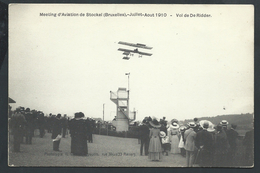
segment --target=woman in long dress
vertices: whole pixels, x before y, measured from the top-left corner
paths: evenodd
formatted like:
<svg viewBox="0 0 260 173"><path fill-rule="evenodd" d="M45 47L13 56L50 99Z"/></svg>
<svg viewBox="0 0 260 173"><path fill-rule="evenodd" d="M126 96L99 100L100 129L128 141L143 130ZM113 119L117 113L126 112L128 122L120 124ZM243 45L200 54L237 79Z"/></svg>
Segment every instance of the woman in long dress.
<svg viewBox="0 0 260 173"><path fill-rule="evenodd" d="M160 161L162 158L162 148L159 135L160 135L160 129L159 129L161 125L159 123L155 118L154 120L149 122L152 127L149 134L150 138L149 148L148 152L149 150L148 158L153 161Z"/></svg>
<svg viewBox="0 0 260 173"><path fill-rule="evenodd" d="M87 139L88 125L86 121L86 120L83 119L84 115L84 114L80 112L81 113L75 113L75 118L71 120L69 124L71 137L71 152L74 156L75 155L83 156L88 154Z"/></svg>
<svg viewBox="0 0 260 173"><path fill-rule="evenodd" d="M172 154L176 154L180 153L180 149L178 145L179 145L179 125L175 122L173 122L170 127L169 129L168 127L168 135L170 139L171 147L171 152Z"/></svg>

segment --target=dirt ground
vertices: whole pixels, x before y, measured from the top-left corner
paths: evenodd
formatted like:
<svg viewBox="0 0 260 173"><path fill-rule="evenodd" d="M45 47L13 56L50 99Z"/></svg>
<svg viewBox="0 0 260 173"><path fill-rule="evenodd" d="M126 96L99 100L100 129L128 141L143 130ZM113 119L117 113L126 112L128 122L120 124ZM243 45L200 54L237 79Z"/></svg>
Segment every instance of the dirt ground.
<svg viewBox="0 0 260 173"><path fill-rule="evenodd" d="M9 166L39 166L43 167L47 166L78 167L186 167L186 162L185 158L178 154L166 156L163 157L162 161L158 162L149 161L148 156L140 156L140 146L137 139L126 138L122 138L107 136L97 135L93 135L93 143L88 143L89 156L74 156L70 154L70 144L71 140L70 137L62 138L60 145L60 149L63 152L54 152L52 149L52 142L50 133L46 133L44 137L40 138L37 134L33 138L33 145L21 144L21 152L17 153L13 152L12 145L12 136L10 136L9 145L9 156L8 160Z"/></svg>

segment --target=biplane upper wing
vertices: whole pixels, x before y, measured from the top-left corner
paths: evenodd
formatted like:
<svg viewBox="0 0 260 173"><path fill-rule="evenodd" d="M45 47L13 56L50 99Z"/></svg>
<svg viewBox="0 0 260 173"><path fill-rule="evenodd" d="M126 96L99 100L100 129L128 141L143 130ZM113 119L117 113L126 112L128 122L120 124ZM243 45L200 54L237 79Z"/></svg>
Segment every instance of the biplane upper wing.
<svg viewBox="0 0 260 173"><path fill-rule="evenodd" d="M143 44L138 43L136 44L130 43L119 41L118 44L126 45L129 46L141 48L148 49L152 49L152 47L149 47Z"/></svg>

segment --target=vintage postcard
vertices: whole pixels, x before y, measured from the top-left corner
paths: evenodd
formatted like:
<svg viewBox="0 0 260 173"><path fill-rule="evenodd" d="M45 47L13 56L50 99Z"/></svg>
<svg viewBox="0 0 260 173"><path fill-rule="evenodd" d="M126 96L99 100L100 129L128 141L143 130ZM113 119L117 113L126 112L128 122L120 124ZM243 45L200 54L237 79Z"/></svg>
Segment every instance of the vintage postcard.
<svg viewBox="0 0 260 173"><path fill-rule="evenodd" d="M35 166L46 167L52 166L71 167L228 167L251 168L254 164L254 5L179 5L89 4L22 4L14 3L9 5L9 36L8 65L9 73L8 166L13 167Z"/></svg>

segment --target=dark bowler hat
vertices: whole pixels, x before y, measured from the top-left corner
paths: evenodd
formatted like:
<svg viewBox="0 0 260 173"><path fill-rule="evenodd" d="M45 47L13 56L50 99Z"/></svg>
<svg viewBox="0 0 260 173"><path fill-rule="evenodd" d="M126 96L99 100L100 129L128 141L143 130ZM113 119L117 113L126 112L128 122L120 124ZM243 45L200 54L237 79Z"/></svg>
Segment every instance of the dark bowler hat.
<svg viewBox="0 0 260 173"><path fill-rule="evenodd" d="M155 119L151 120L153 121L149 121L150 125L155 128L160 128L161 126L161 124Z"/></svg>

